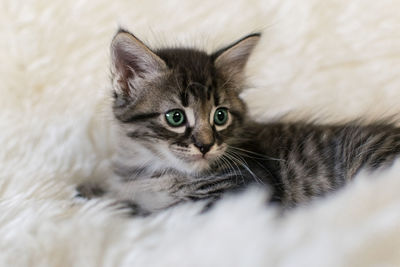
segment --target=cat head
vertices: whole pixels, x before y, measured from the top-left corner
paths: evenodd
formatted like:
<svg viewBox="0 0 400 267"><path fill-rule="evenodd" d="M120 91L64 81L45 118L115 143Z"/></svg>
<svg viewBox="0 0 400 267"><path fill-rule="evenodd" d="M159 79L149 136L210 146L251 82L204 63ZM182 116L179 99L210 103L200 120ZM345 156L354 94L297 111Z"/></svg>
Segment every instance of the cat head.
<svg viewBox="0 0 400 267"><path fill-rule="evenodd" d="M121 134L129 137L128 141L140 145L140 151L146 151L146 162L150 165L154 164L163 167L191 173L202 173L221 160L227 148L235 139L239 132L243 130L243 125L246 115L246 107L239 95L243 88L244 67L252 51L261 37L258 33L249 35L226 47L211 54L196 49L182 48L169 48L152 50L132 34L124 30L119 30L111 43L111 73L114 95L113 111L121 130Z"/></svg>

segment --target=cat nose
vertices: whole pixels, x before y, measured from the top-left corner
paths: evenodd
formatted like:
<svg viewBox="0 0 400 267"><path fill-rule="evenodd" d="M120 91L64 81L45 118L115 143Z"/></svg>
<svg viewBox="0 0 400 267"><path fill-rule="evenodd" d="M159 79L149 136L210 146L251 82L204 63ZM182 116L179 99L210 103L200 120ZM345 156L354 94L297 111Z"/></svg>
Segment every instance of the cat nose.
<svg viewBox="0 0 400 267"><path fill-rule="evenodd" d="M198 148L203 155L204 155L210 150L213 145L213 143L207 144L197 143L193 144Z"/></svg>
<svg viewBox="0 0 400 267"><path fill-rule="evenodd" d="M199 130L199 131L194 133L191 138L192 138L193 143L195 147L196 146L203 155L204 156L211 148L214 144L215 143L215 139L213 135L213 130L209 127L204 127Z"/></svg>

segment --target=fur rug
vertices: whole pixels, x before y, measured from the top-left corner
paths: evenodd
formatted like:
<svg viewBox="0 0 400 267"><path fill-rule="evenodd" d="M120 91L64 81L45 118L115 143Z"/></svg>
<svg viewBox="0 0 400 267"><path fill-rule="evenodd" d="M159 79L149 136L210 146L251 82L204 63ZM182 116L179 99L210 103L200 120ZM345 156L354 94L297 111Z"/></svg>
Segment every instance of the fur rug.
<svg viewBox="0 0 400 267"><path fill-rule="evenodd" d="M1 0L0 5L0 266L295 266L400 266L400 164L371 174L361 173L352 185L332 196L282 216L272 207L263 207L265 193L254 189L238 197L226 199L209 213L198 215L199 205L191 204L172 209L153 217L134 219L110 208L106 200L77 201L74 197L76 184L83 180L94 179L103 173L112 152L112 137L109 130L108 110L110 91L108 72L109 43L118 25L123 25L154 46L183 44L201 47L209 51L226 44L252 31L263 31L263 38L250 60L247 71L251 87L244 95L256 120L267 120L284 115L285 120L312 119L324 122L337 122L361 117L371 120L400 112L400 2L393 0L326 0L281 1L277 0L203 1L154 0L148 1L98 1Z"/></svg>

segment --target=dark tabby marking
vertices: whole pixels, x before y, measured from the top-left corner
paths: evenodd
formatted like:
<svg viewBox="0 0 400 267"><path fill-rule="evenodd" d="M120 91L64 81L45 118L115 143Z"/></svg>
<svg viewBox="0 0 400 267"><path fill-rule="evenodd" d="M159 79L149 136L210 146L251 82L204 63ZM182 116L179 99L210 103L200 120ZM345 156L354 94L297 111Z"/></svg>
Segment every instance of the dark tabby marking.
<svg viewBox="0 0 400 267"><path fill-rule="evenodd" d="M349 123L341 125L320 125L309 123L257 123L248 118L246 106L238 96L244 88L243 70L252 51L260 38L260 33L252 34L210 55L200 50L185 48L171 48L152 50L128 31L120 30L114 38L111 46L112 64L111 70L115 100L113 108L119 135L118 150L114 159L114 176L110 178L108 192L119 201L131 203L142 214L159 210L187 201L208 199L211 203L225 193L243 190L250 184L258 184L272 190L272 201L279 203L284 207L292 207L328 193L344 186L363 168L371 170L391 164L400 152L400 129L388 123L379 123L368 125Z"/></svg>
<svg viewBox="0 0 400 267"><path fill-rule="evenodd" d="M76 189L77 191L77 195L76 193L75 197L80 198L88 198L99 197L103 195L104 195L105 192L103 188L98 185L94 184L88 184L83 184L79 185Z"/></svg>

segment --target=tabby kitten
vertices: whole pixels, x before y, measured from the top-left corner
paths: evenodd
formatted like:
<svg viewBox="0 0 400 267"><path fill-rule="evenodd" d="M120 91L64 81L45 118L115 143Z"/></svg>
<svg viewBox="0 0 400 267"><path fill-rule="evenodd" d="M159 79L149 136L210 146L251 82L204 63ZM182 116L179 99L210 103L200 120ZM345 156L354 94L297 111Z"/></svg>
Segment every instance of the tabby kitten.
<svg viewBox="0 0 400 267"><path fill-rule="evenodd" d="M260 38L260 33L251 34L226 47L211 54L192 48L167 48L152 50L132 34L120 29L112 41L111 49L112 63L111 69L114 94L113 111L119 135L119 141L113 167L114 176L107 180L107 193L120 201L131 203L138 211L153 212L188 200L217 199L226 192L241 190L251 184L258 184L269 189L272 193L271 201L279 202L283 207L292 207L342 187L347 183L363 168L374 169L391 163L400 152L400 129L388 124L359 125L355 123L340 125L320 125L305 123L271 123L261 124L253 121L248 117L245 103L238 96L244 88L243 70L250 55Z"/></svg>

